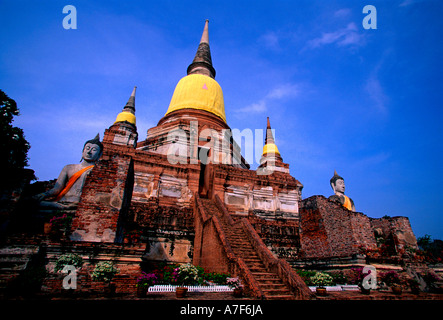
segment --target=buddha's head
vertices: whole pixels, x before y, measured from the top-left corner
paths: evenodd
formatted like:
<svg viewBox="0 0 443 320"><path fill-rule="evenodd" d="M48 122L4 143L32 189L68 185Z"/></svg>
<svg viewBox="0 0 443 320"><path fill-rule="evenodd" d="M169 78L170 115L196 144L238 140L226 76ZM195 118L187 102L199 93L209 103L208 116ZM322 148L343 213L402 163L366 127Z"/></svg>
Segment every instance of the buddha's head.
<svg viewBox="0 0 443 320"><path fill-rule="evenodd" d="M86 161L87 162L93 162L97 161L100 157L102 153L103 149L103 145L100 141L99 138L99 134L97 134L97 135L94 139L86 141L85 145L84 146L82 154L82 160Z"/></svg>
<svg viewBox="0 0 443 320"><path fill-rule="evenodd" d="M334 171L334 175L330 180L330 184L334 192L334 194L344 194L345 190L345 186L344 179L340 176L338 175L336 171Z"/></svg>

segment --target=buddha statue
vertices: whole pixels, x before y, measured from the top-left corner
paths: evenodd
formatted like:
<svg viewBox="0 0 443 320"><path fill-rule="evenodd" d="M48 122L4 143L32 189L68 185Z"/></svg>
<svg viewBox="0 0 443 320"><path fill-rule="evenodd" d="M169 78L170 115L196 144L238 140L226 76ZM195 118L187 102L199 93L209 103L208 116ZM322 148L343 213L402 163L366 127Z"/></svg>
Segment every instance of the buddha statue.
<svg viewBox="0 0 443 320"><path fill-rule="evenodd" d="M355 206L353 200L344 194L345 190L345 186L344 179L340 176L338 175L336 171L334 171L334 175L330 180L330 184L334 192L334 195L330 196L328 199L335 202L339 203L346 208L351 211L355 211Z"/></svg>
<svg viewBox="0 0 443 320"><path fill-rule="evenodd" d="M82 158L79 164L67 164L62 170L53 188L43 193L36 195L35 198L39 203L40 207L46 209L66 210L75 209L79 202L85 180L88 175L101 155L103 150L103 146L99 139L99 134L93 139L85 142L82 153Z"/></svg>

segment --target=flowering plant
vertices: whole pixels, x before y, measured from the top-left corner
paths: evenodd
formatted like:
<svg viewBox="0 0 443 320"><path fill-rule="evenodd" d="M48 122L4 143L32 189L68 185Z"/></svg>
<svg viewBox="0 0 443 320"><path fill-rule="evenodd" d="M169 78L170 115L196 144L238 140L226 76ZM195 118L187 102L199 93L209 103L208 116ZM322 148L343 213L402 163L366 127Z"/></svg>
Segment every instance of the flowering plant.
<svg viewBox="0 0 443 320"><path fill-rule="evenodd" d="M108 282L110 283L115 275L120 271L115 267L113 263L109 261L102 261L97 264L94 269L92 274L92 278L96 281Z"/></svg>
<svg viewBox="0 0 443 320"><path fill-rule="evenodd" d="M57 272L63 270L66 265L71 265L75 267L76 268L80 268L83 264L83 260L79 255L71 253L67 253L60 256L56 261L54 270Z"/></svg>
<svg viewBox="0 0 443 320"><path fill-rule="evenodd" d="M181 286L198 284L199 280L199 271L196 267L191 264L187 263L189 264L180 265L179 267L175 268L172 274L171 281L173 283L175 283Z"/></svg>
<svg viewBox="0 0 443 320"><path fill-rule="evenodd" d="M386 283L386 285L390 286L398 284L400 284L400 279L398 273L395 271L387 271L389 272L381 273L380 277L382 282Z"/></svg>
<svg viewBox="0 0 443 320"><path fill-rule="evenodd" d="M69 227L72 220L72 217L68 215L66 213L60 216L53 216L50 220L49 222L52 228L61 230L62 229L66 230Z"/></svg>
<svg viewBox="0 0 443 320"><path fill-rule="evenodd" d="M238 277L234 277L232 278L228 278L226 282L226 283L230 288L235 289L239 289L243 287L239 278Z"/></svg>
<svg viewBox="0 0 443 320"><path fill-rule="evenodd" d="M147 287L155 285L158 281L158 277L154 273L150 273L142 272L141 276L137 279L137 283L136 286L139 287L147 288Z"/></svg>
<svg viewBox="0 0 443 320"><path fill-rule="evenodd" d="M314 276L311 277L311 281L314 286L320 287L329 286L333 284L333 277L330 275L326 273L321 272L317 272Z"/></svg>

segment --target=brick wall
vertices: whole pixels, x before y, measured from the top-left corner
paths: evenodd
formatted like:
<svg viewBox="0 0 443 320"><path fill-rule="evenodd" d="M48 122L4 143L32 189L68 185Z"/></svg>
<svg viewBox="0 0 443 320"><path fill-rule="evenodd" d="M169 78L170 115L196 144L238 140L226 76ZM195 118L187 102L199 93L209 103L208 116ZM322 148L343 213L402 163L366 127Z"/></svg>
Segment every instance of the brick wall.
<svg viewBox="0 0 443 320"><path fill-rule="evenodd" d="M362 247L368 248L377 246L369 218L364 214L350 211L322 196L313 196L302 201L300 212L300 242L304 258L314 258L345 257L360 253Z"/></svg>
<svg viewBox="0 0 443 320"><path fill-rule="evenodd" d="M376 232L379 238L387 239L392 239L394 247L393 250L397 252L402 252L406 247L417 248L417 241L415 236L412 230L409 219L406 217L396 216L398 217L392 217L374 218L370 219L371 226Z"/></svg>
<svg viewBox="0 0 443 320"><path fill-rule="evenodd" d="M118 226L119 216L124 216L129 204L132 193L131 174L133 175L133 163L130 157L121 155L114 155L107 159L105 158L99 161L86 179L81 198L76 214L73 220L71 230L72 232L71 239L77 241L90 241L113 242L118 240L119 234Z"/></svg>
<svg viewBox="0 0 443 320"><path fill-rule="evenodd" d="M93 280L92 273L96 264L100 261L112 261L114 265L119 271L112 282L116 287L116 294L136 294L136 280L141 274L141 268L142 256L146 249L146 245L127 246L114 244L94 243L80 243L60 245L59 243L48 243L46 250L46 258L48 261L46 268L48 274L43 283L42 287L42 291L57 294L67 292L62 287L62 282L66 274L54 271L55 263L60 256L65 253L75 253L82 257L84 262L83 266L77 270L77 288L74 293L78 295L102 295L107 284Z"/></svg>
<svg viewBox="0 0 443 320"><path fill-rule="evenodd" d="M280 258L293 258L297 256L300 245L299 224L299 220L294 219L286 220L288 219L270 220L258 217L251 212L248 217L249 221L268 248Z"/></svg>

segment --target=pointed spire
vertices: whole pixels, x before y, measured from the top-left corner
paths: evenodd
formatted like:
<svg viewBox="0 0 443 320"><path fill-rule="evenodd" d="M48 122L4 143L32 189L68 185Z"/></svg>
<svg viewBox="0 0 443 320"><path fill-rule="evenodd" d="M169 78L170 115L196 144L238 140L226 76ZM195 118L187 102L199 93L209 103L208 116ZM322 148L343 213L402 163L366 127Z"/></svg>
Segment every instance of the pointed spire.
<svg viewBox="0 0 443 320"><path fill-rule="evenodd" d="M267 126L266 133L265 144L275 144L275 142L272 131L270 124L270 121L268 116L267 118Z"/></svg>
<svg viewBox="0 0 443 320"><path fill-rule="evenodd" d="M207 19L206 19L204 28L200 42L201 43L205 43L209 44L209 40L208 27L209 20Z"/></svg>
<svg viewBox="0 0 443 320"><path fill-rule="evenodd" d="M215 79L216 70L213 68L211 54L209 44L209 39L208 26L209 20L206 20L200 43L198 47L197 52L193 61L188 67L187 72L188 75L193 74L200 74L208 76Z"/></svg>
<svg viewBox="0 0 443 320"><path fill-rule="evenodd" d="M274 155L278 158L281 159L281 157L278 149L276 145L275 146L275 142L270 124L270 121L268 116L267 119L267 127L266 131L265 144L263 148L263 153L262 157L266 156L269 152L270 153Z"/></svg>
<svg viewBox="0 0 443 320"><path fill-rule="evenodd" d="M135 102L136 86L134 86L134 88L129 99L124 108L123 111L131 112L131 113L135 114Z"/></svg>
<svg viewBox="0 0 443 320"><path fill-rule="evenodd" d="M121 113L119 113L114 124L120 122L127 122L133 124L134 126L136 125L135 106L135 99L136 89L137 87L135 86L126 104Z"/></svg>

